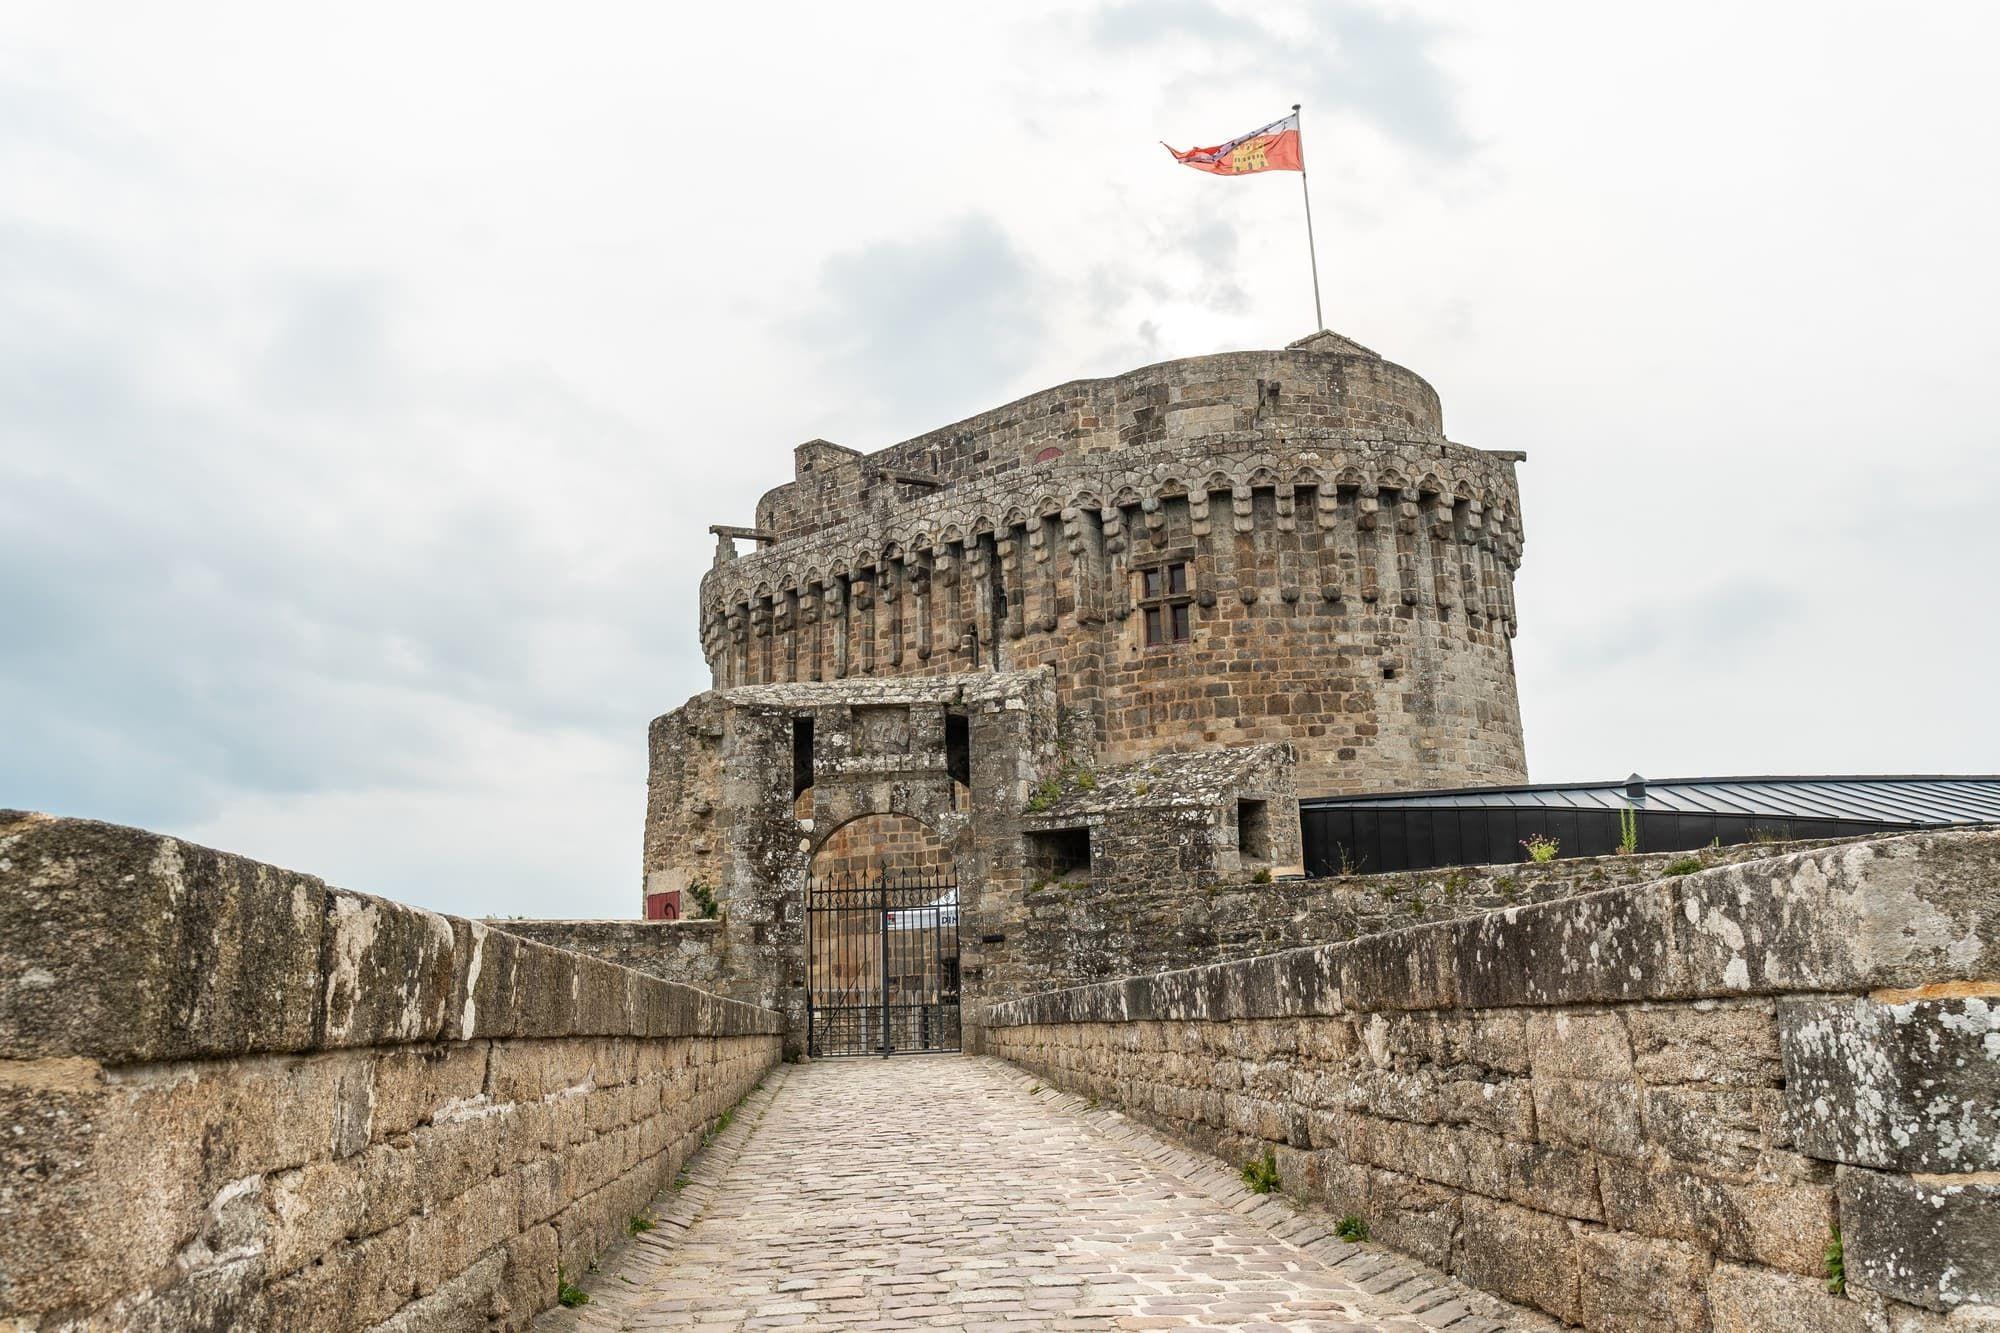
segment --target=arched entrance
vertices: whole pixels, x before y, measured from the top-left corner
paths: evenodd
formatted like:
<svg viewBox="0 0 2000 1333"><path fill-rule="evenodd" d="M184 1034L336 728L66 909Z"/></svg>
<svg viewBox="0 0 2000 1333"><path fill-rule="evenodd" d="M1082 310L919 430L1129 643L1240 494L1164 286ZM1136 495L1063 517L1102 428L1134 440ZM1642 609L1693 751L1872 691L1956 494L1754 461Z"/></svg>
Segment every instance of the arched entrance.
<svg viewBox="0 0 2000 1333"><path fill-rule="evenodd" d="M822 1056L954 1051L960 1048L958 928L958 887L951 850L925 823L904 814L871 814L849 821L828 833L815 849L805 889L808 1054Z"/></svg>

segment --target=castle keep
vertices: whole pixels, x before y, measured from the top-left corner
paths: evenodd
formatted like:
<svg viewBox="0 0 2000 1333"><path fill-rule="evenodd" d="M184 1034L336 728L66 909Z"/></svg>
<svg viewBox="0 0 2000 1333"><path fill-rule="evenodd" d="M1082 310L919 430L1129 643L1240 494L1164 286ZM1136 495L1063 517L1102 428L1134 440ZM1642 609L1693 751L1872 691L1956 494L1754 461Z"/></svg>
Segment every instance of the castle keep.
<svg viewBox="0 0 2000 1333"><path fill-rule="evenodd" d="M1282 350L1191 358L1050 389L869 455L819 440L795 450L796 477L761 498L754 529L719 527L717 562L701 585L701 636L716 688L1053 667L1061 702L1104 763L1205 746L1287 741L1297 748L1302 794L1516 782L1526 774L1510 644L1515 628L1513 578L1523 547L1513 452L1485 452L1447 440L1437 393L1419 376L1338 335L1324 331Z"/></svg>

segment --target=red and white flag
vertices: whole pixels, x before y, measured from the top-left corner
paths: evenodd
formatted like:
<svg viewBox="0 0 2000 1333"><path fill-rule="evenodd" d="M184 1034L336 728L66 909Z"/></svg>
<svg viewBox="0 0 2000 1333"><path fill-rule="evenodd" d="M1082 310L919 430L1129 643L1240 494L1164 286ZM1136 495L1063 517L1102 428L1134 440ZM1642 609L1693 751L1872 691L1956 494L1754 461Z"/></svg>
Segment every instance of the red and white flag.
<svg viewBox="0 0 2000 1333"><path fill-rule="evenodd" d="M1289 116L1222 144L1180 151L1162 143L1181 165L1216 174L1234 175L1276 170L1304 171L1298 115L1296 111Z"/></svg>

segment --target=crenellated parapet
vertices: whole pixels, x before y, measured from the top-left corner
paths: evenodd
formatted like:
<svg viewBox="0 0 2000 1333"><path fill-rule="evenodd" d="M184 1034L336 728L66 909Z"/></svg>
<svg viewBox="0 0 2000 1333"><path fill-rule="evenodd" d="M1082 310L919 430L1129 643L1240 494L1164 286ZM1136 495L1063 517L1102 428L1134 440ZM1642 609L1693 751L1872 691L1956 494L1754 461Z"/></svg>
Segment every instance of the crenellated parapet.
<svg viewBox="0 0 2000 1333"><path fill-rule="evenodd" d="M1483 452L1444 439L1436 394L1417 376L1336 335L1322 334L1284 350L1197 358L1047 391L871 455L816 440L796 451L798 476L759 502L755 552L739 554L726 536L701 587L702 641L717 687L1054 665L1068 701L1088 715L1107 758L1123 761L1177 743L1290 741L1302 747L1301 790L1518 780L1523 770L1509 641L1516 629L1513 577L1523 549L1514 453Z"/></svg>

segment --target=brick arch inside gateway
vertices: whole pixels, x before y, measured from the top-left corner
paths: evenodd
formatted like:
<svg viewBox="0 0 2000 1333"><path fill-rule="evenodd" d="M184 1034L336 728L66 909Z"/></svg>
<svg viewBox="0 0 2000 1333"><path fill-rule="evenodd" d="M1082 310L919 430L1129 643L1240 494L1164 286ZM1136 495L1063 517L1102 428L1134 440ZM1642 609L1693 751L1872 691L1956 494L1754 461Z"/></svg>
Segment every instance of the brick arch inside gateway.
<svg viewBox="0 0 2000 1333"><path fill-rule="evenodd" d="M832 831L817 847L810 864L809 877L816 881L868 878L880 874L892 877L950 874L954 867L954 854L943 838L920 819L896 813L876 813L851 819Z"/></svg>

